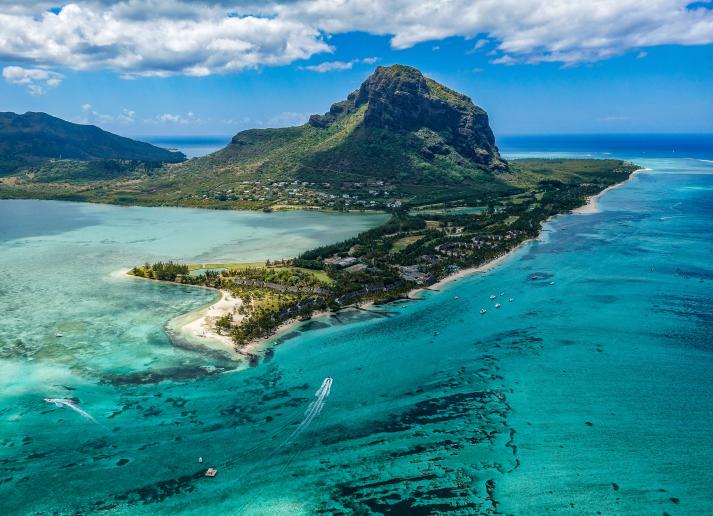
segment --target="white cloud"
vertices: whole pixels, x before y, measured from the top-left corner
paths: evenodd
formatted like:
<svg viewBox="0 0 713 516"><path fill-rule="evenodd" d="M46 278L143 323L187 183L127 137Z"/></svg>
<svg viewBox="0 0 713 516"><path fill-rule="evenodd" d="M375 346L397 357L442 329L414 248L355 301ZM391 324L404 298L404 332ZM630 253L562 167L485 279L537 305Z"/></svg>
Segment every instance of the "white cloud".
<svg viewBox="0 0 713 516"><path fill-rule="evenodd" d="M364 63L365 64L374 64L381 58L375 57L366 57L368 58L355 59L348 61L333 61L323 62L319 64L301 67L304 69L321 73L352 69L354 64Z"/></svg>
<svg viewBox="0 0 713 516"><path fill-rule="evenodd" d="M304 113L290 112L283 112L269 118L265 124L264 121L261 125L272 127L279 127L292 126L304 124L307 120L309 115Z"/></svg>
<svg viewBox="0 0 713 516"><path fill-rule="evenodd" d="M117 121L128 124L134 124L136 121L136 112L132 110L127 109L123 109L122 113L117 116Z"/></svg>
<svg viewBox="0 0 713 516"><path fill-rule="evenodd" d="M363 31L375 34L392 36L391 43L394 48L403 49L423 42L452 37L473 37L484 34L496 44L501 56L509 56L505 63L559 62L568 65L605 59L640 48L659 45L696 45L713 43L713 10L702 7L687 8L691 0L580 0L558 1L536 0L391 0L344 0L337 2L326 0L299 0L279 5L276 9L282 17L303 20L328 32Z"/></svg>
<svg viewBox="0 0 713 516"><path fill-rule="evenodd" d="M82 115L76 119L76 121L83 124L102 125L110 124L131 125L136 123L136 112L132 110L124 108L118 115L112 115L98 112L91 104L86 103L81 106Z"/></svg>
<svg viewBox="0 0 713 516"><path fill-rule="evenodd" d="M60 85L65 76L62 74L44 69L32 68L25 68L18 66L8 66L3 68L2 74L4 79L11 84L21 85L26 87L31 95L43 95L50 89Z"/></svg>
<svg viewBox="0 0 713 516"><path fill-rule="evenodd" d="M486 46L490 43L490 41L486 39L481 39L477 40L473 46L473 47L469 53L475 53Z"/></svg>
<svg viewBox="0 0 713 516"><path fill-rule="evenodd" d="M451 37L480 38L475 44L476 51L488 42L498 51L493 60L507 64L557 62L567 65L596 61L658 45L697 45L713 43L713 10L689 0L413 0L249 0L239 4L226 0L76 0L60 9L51 9L57 3L0 0L0 60L33 66L27 70L42 70L46 67L78 70L111 69L127 80L138 76L205 75L237 72L255 67L284 65L335 50L326 42L330 34L359 31L391 37L391 45L398 50ZM313 66L325 69L349 69L354 61L332 61ZM35 80L35 92L45 91L51 84Z"/></svg>
<svg viewBox="0 0 713 516"><path fill-rule="evenodd" d="M148 123L171 124L182 125L193 124L195 125L202 124L206 121L197 117L196 117L194 113L190 111L184 115L182 114L164 113L152 119L144 120Z"/></svg>
<svg viewBox="0 0 713 516"><path fill-rule="evenodd" d="M106 69L117 71L126 78L137 76L169 76L179 74L197 76L233 72L261 66L283 65L331 50L318 28L296 20L263 15L241 15L215 3L168 0L152 0L148 2L127 0L120 2L79 1L65 5L58 13L34 6L7 11L0 9L0 60L37 63L42 65L79 70Z"/></svg>

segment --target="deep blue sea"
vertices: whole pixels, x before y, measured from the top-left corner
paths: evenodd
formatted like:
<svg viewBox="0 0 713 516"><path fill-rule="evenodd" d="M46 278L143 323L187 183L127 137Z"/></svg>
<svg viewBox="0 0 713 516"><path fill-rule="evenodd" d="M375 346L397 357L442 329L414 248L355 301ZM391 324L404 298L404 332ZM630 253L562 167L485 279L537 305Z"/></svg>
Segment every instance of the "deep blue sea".
<svg viewBox="0 0 713 516"><path fill-rule="evenodd" d="M142 282L111 273L144 252L152 256L208 259L211 252L225 259L280 250L281 238L291 237L294 248L305 244L298 226L285 227L272 221L254 225L228 212L211 212L210 224L199 210L133 211L146 209L103 207L100 213L78 204L0 201L0 506L3 514L55 513L170 514L370 514L706 514L713 513L713 217L713 146L684 156L654 155L649 147L611 150L611 143L570 148L566 138L510 146L506 139L499 143L507 156L586 155L629 158L647 168L601 198L599 213L562 215L547 223L540 242L532 242L492 271L458 280L417 300L381 307L377 313L345 312L309 322L279 337L254 368L234 370L226 357L173 347L163 331L168 319L211 300L205 291ZM327 220L305 219L309 240L335 238ZM67 398L94 418L45 402L42 398ZM225 240L231 223L240 225L239 237ZM489 296L512 300L496 310ZM219 470L214 479L203 476L208 466ZM660 144L661 154L680 138Z"/></svg>
<svg viewBox="0 0 713 516"><path fill-rule="evenodd" d="M586 134L564 135L514 135L498 137L497 143L502 153L513 155L524 153L542 155L551 154L561 155L598 156L634 157L643 158L684 158L713 159L713 134L702 133L698 134Z"/></svg>
<svg viewBox="0 0 713 516"><path fill-rule="evenodd" d="M182 152L189 158L204 156L219 150L226 146L231 141L232 135L214 135L212 136L152 136L138 137L139 140L147 142L160 147L171 149L176 149Z"/></svg>

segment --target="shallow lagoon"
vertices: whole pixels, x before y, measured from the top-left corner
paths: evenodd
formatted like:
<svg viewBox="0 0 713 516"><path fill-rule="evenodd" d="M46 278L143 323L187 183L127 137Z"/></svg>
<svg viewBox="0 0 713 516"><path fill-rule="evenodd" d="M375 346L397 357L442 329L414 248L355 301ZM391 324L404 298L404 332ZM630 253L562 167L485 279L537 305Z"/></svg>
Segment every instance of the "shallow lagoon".
<svg viewBox="0 0 713 516"><path fill-rule="evenodd" d="M526 514L554 511L578 514L705 513L712 507L713 413L713 234L713 165L693 160L647 160L641 163L652 169L601 198L602 213L559 217L547 226L544 243L531 244L493 272L457 281L439 293L425 293L423 301L392 305L375 314L351 312L310 323L284 336L256 369L216 374L230 365L223 358L172 348L162 332L169 317L205 302L206 292L134 281L112 277L110 265L88 276L83 297L54 299L27 317L19 300L52 296L51 282L37 282L14 270L33 270L45 246L25 236L13 238L27 247L0 253L3 297L16 315L0 318L4 334L30 342L3 359L3 396L0 402L0 496L6 513L106 510L129 514L214 511L231 513L294 514L319 511L427 512L457 508L463 513L499 512ZM69 261L79 274L85 263L120 258L129 236L103 253L95 238L65 240L81 224L103 236L102 224L92 226L81 211L53 235L42 234L43 223L19 231L43 239L60 239L53 260ZM205 249L205 260L227 247L183 223L174 229L188 249L162 248L160 242L137 249L157 257L194 258ZM119 303L146 298L141 307L107 308L98 325L80 315L103 301L100 290L115 289L122 286L112 298ZM325 377L335 380L321 412L291 440ZM44 397L73 397L100 422L94 425L71 411L42 403ZM166 231L153 232L148 224L132 231L131 240L157 242ZM72 323L57 340L53 321L67 312ZM489 306L490 293L514 297L498 311ZM209 464L220 471L213 480L201 476ZM32 341L33 325L41 328L46 342ZM218 258L234 260L239 243ZM86 339L78 345L72 331Z"/></svg>

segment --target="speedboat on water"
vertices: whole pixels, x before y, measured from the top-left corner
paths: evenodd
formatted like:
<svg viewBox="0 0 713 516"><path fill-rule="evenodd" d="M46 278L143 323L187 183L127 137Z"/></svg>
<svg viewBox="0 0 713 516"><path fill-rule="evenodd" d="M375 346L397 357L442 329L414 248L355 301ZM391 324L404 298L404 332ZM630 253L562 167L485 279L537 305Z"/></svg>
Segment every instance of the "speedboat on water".
<svg viewBox="0 0 713 516"><path fill-rule="evenodd" d="M482 308L481 310L480 308L480 313L481 315L486 313L487 311L487 310Z"/></svg>
<svg viewBox="0 0 713 516"><path fill-rule="evenodd" d="M509 298L508 300L509 302L513 302L513 298Z"/></svg>
<svg viewBox="0 0 713 516"><path fill-rule="evenodd" d="M491 300L497 299L496 298L496 296L494 295L492 295L488 298Z"/></svg>
<svg viewBox="0 0 713 516"><path fill-rule="evenodd" d="M495 306L496 309L501 307L501 304L500 303L496 303Z"/></svg>

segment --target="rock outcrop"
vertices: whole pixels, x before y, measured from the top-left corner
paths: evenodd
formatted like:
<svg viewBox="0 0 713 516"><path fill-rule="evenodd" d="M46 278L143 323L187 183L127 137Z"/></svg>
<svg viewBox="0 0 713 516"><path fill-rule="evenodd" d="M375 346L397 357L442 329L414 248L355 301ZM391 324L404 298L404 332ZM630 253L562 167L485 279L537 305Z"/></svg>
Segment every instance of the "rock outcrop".
<svg viewBox="0 0 713 516"><path fill-rule="evenodd" d="M489 125L487 113L481 108L475 105L469 97L454 91L426 77L416 68L400 65L379 68L354 92L344 101L333 104L327 114L310 116L309 124L315 127L327 127L342 117L352 114L366 106L361 126L368 129L380 129L404 133L414 133L413 141L420 146L419 153L429 161L437 155L447 155L454 152L469 162L497 171L506 169L507 165L498 152L493 133Z"/></svg>

